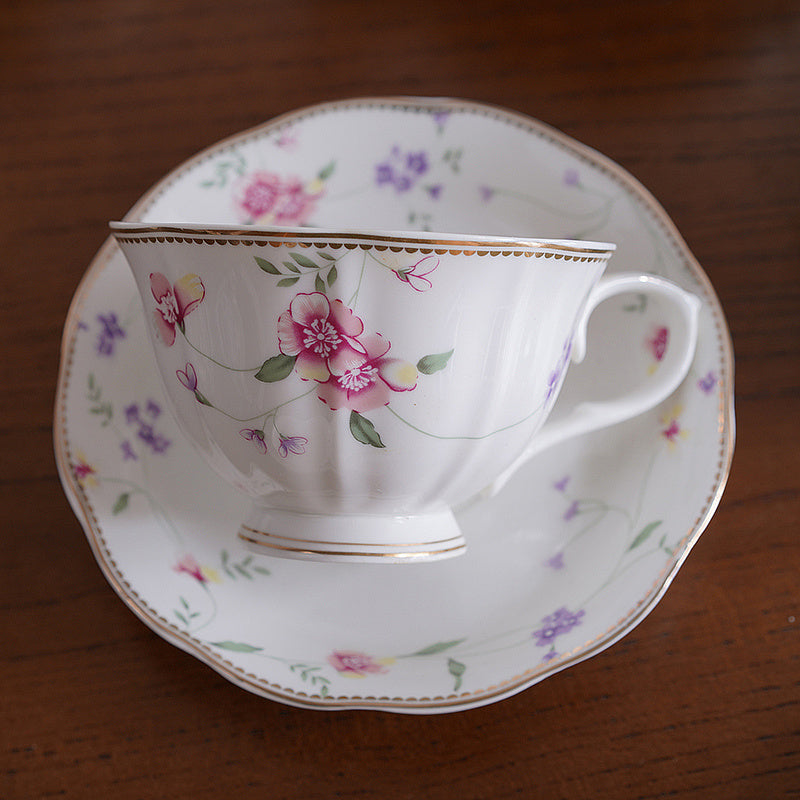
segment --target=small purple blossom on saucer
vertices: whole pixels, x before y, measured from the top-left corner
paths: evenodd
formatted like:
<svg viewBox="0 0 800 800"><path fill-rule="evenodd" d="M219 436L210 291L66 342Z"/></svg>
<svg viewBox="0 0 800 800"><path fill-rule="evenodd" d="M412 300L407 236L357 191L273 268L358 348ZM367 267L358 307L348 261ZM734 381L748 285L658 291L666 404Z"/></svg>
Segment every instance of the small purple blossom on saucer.
<svg viewBox="0 0 800 800"><path fill-rule="evenodd" d="M557 637L568 632L581 623L581 619L585 613L584 609L576 612L571 612L566 607L562 607L552 614L547 616L542 619L543 627L537 630L533 631L532 636L536 639L535 644L538 646L544 646L551 645Z"/></svg>
<svg viewBox="0 0 800 800"><path fill-rule="evenodd" d="M717 374L710 370L707 374L698 381L698 386L703 393L708 394L712 393L718 382Z"/></svg>
<svg viewBox="0 0 800 800"><path fill-rule="evenodd" d="M544 565L554 570L560 570L564 568L564 555L563 551L560 551L554 555L550 558L545 561Z"/></svg>
<svg viewBox="0 0 800 800"><path fill-rule="evenodd" d="M563 514L563 521L569 521L575 517L579 513L580 509L579 502L576 500L574 500Z"/></svg>
<svg viewBox="0 0 800 800"><path fill-rule="evenodd" d="M122 454L123 460L138 460L136 453L135 453L129 440L124 440L121 444Z"/></svg>
<svg viewBox="0 0 800 800"><path fill-rule="evenodd" d="M101 314L97 315L97 320L100 324L101 330L96 343L96 350L98 355L107 356L113 356L115 349L115 340L126 338L126 333L119 323L117 314L112 311L107 314Z"/></svg>
<svg viewBox="0 0 800 800"><path fill-rule="evenodd" d="M553 484L553 488L557 491L561 492L565 492L568 484L570 480L570 476L567 475L562 478Z"/></svg>
<svg viewBox="0 0 800 800"><path fill-rule="evenodd" d="M563 178L563 182L566 186L575 187L580 186L580 176L578 170L574 168L569 168L564 171Z"/></svg>

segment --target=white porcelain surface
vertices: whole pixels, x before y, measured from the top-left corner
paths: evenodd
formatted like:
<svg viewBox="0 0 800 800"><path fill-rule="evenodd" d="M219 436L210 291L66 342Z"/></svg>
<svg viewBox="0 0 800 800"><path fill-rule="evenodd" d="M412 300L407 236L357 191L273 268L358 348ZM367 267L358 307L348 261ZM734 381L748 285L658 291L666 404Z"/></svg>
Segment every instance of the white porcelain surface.
<svg viewBox="0 0 800 800"><path fill-rule="evenodd" d="M413 713L435 713L492 703L604 649L637 624L658 601L713 513L724 486L733 447L732 354L723 316L708 281L659 205L629 174L594 152L526 117L457 101L426 101L368 100L332 104L294 113L208 149L172 173L146 194L128 218L192 223L230 213L230 224L243 224L241 195L252 174L290 177L308 161L308 143L320 143L320 131L331 124L358 132L378 170L359 188L336 182L351 173L319 151L326 192L315 199L313 223L339 227L352 213L376 214L375 227L453 229L436 211L451 176L473 175L477 189L460 210L464 226L489 219L493 233L510 235L524 225L552 236L615 241L619 247L609 271L644 271L662 275L702 298L698 349L689 375L669 401L640 417L546 450L520 469L495 497L471 504L456 515L471 547L462 559L403 567L293 562L249 554L232 535L248 504L199 461L172 421L153 365L139 298L121 253L110 240L102 247L78 290L65 329L55 424L56 455L65 489L107 578L132 610L155 631L250 691L291 704L319 708L377 708ZM570 371L558 405L565 410L588 390L611 397L658 366L666 325L659 305L632 299L598 308L588 329L590 359ZM484 159L471 162L458 137L461 116L485 126L488 137L499 128L513 128L527 170L483 175ZM620 358L618 341L623 330L630 344L629 358ZM404 177L399 166L411 163L417 171ZM424 117L428 129L405 124Z"/></svg>

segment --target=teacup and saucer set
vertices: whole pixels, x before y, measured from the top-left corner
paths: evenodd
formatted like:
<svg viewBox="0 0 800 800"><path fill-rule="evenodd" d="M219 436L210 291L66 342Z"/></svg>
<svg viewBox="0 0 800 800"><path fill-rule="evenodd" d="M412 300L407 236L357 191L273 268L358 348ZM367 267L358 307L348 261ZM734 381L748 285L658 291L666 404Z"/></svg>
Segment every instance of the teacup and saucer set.
<svg viewBox="0 0 800 800"><path fill-rule="evenodd" d="M427 714L466 709L501 700L608 647L633 628L657 603L707 524L721 497L733 449L732 352L723 314L708 280L658 203L630 175L604 157L537 121L503 109L455 99L372 98L323 104L288 114L208 148L166 176L112 230L78 289L66 322L55 421L56 454L62 482L106 578L130 608L157 633L251 692L292 705L321 709L364 708Z"/></svg>

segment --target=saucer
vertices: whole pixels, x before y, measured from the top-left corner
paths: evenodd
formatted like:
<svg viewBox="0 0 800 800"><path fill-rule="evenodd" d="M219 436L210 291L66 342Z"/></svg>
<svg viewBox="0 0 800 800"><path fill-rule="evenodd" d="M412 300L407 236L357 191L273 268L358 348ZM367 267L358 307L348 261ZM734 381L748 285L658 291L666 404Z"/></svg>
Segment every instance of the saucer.
<svg viewBox="0 0 800 800"><path fill-rule="evenodd" d="M130 609L160 636L206 663L232 682L258 695L296 706L320 709L371 709L426 714L474 708L508 697L607 648L635 627L656 606L715 511L725 484L733 451L732 352L724 317L712 287L664 211L634 178L604 157L533 119L462 100L370 99L326 104L295 112L214 145L175 170L144 195L127 217L146 221L343 225L357 216L360 226L466 231L480 221L486 233L601 239L619 245L609 271L646 271L667 277L703 299L698 348L692 371L670 401L635 419L546 450L523 467L496 496L477 501L457 512L469 549L455 560L398 566L294 562L245 551L235 534L249 504L199 460L170 417L151 354L141 304L125 260L111 239L101 247L76 292L65 326L55 416L55 452L62 483L104 575ZM605 304L591 319L587 360L569 373L557 407L566 408L588 392L611 393L642 370L656 370L667 333L657 307L634 296ZM624 329L632 351L621 358L615 340ZM492 150L502 150L514 170L492 162ZM448 192L461 199L458 204L441 202Z"/></svg>

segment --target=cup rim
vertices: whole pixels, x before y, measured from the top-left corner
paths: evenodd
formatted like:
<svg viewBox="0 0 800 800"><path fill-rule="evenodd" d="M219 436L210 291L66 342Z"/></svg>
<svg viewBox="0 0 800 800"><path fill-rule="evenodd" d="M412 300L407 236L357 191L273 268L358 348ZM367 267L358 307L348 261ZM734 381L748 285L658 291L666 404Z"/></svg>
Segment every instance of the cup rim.
<svg viewBox="0 0 800 800"><path fill-rule="evenodd" d="M571 255L610 256L617 249L614 243L556 238L498 236L494 235L378 229L245 225L111 221L108 226L114 236L155 237L182 242L211 238L223 240L265 241L289 243L306 242L317 244L323 241L367 247L452 249L486 251L511 251L532 254L538 252L557 252Z"/></svg>

